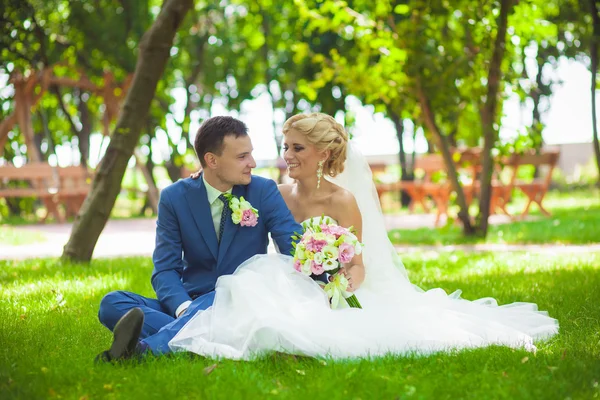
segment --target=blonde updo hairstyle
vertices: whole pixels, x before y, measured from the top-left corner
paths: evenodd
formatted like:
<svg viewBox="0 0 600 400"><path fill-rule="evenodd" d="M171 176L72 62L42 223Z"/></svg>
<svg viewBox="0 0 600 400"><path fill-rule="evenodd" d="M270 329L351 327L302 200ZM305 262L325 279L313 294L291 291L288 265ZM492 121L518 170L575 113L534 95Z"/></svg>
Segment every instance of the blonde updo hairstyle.
<svg viewBox="0 0 600 400"><path fill-rule="evenodd" d="M323 173L333 177L344 171L344 163L346 159L348 136L343 126L337 122L334 118L326 114L320 113L313 113L309 114L299 114L291 117L283 124L283 133L284 135L293 130L304 134L310 143L320 151L330 150L330 154L323 166Z"/></svg>

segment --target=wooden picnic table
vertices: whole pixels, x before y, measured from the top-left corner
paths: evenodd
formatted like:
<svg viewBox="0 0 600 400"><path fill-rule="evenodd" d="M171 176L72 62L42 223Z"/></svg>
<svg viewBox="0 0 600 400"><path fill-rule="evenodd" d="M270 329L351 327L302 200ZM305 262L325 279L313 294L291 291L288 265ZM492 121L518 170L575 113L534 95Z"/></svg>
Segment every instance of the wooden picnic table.
<svg viewBox="0 0 600 400"><path fill-rule="evenodd" d="M522 218L528 215L532 204L536 203L544 215L551 215L542 205L543 199L549 188L551 182L552 172L558 161L559 153L555 151L546 151L539 154L528 153L524 154L514 154L507 157L500 157L496 160L492 178L492 190L490 202L490 214L501 212L514 218L507 210L507 206L512 197L513 189L521 190L527 197L528 201L520 216ZM453 190L446 176L446 168L442 156L438 154L425 154L415 160L414 168L416 177L415 181L399 181L388 183L376 183L377 191L380 198L386 193L404 190L411 198L410 210L414 212L414 208L417 204L421 205L425 212L429 212L431 208L428 203L430 198L433 202L436 214L436 226L440 222L442 214L448 216L448 210ZM458 150L453 151L455 163L461 179L461 185L468 204L480 195L481 149L467 149L462 151ZM544 176L525 181L518 179L520 169L525 165L530 165L539 170L546 169ZM377 166L376 171L382 171L381 166ZM433 179L436 174L438 179Z"/></svg>

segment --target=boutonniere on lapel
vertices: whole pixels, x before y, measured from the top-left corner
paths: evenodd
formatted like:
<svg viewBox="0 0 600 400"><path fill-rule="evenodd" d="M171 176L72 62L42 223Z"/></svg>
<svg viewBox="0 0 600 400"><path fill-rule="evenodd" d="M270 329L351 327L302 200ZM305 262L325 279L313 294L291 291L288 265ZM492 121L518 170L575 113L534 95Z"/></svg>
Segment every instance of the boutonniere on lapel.
<svg viewBox="0 0 600 400"><path fill-rule="evenodd" d="M227 198L229 207L232 213L232 222L237 225L238 224L242 226L254 227L257 223L259 215L258 210L252 207L251 203L245 200L243 196L239 197L231 194L225 194L226 198Z"/></svg>

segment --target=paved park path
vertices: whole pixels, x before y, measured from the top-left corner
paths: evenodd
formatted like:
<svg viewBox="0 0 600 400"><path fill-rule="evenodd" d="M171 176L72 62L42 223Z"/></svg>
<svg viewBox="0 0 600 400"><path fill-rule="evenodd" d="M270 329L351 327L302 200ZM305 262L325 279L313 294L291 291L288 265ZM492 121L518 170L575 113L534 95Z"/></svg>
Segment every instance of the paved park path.
<svg viewBox="0 0 600 400"><path fill-rule="evenodd" d="M156 219L152 218L144 219L110 220L101 235L94 251L94 257L151 256L154 248ZM0 243L0 259L18 259L48 257L59 257L70 235L72 224L42 224L11 227L16 230L33 231L41 233L46 239L45 241L27 245L11 246ZM401 252L434 251L459 251L474 252L493 251L497 252L520 251L551 253L600 252L600 244L584 245L520 245L498 244L469 244L465 245L435 246L425 245L416 246L412 245L407 246L401 245L395 247ZM434 226L434 215L386 215L386 224L388 229L400 228L411 229ZM505 217L493 215L490 221L493 225L509 222Z"/></svg>

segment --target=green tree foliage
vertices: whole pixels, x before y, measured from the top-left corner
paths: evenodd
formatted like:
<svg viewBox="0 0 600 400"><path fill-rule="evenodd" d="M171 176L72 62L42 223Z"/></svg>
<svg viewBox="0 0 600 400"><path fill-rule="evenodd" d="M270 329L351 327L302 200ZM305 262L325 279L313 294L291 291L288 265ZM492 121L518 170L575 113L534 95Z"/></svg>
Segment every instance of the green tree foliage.
<svg viewBox="0 0 600 400"><path fill-rule="evenodd" d="M152 172L154 159L163 160L172 180L180 179L183 167L193 168L195 159L192 146L193 128L211 115L215 102L238 114L244 101L267 95L271 102L272 134L279 151L282 120L298 112L318 110L334 115L343 113L349 126L353 116L346 112L346 97L351 95L392 119L402 143L405 120L423 128L432 149L444 153L452 177L450 150L457 146L485 146L486 158L492 151L542 146L543 116L554 86L547 72L556 67L561 57L576 58L594 70L590 55L598 52L594 34L594 1L566 0L489 1L361 0L346 1L328 0L229 0L216 3L198 0L172 42L169 60L142 127L139 144L147 168ZM118 83L134 71L142 34L152 25L163 5L161 0L99 0L95 1L39 0L5 0L0 28L0 67L4 79L15 72L39 71L54 64L56 74L76 78L83 72L94 83L101 85L105 71L113 72ZM82 165L96 157L89 154L89 136L102 131L103 100L97 95L69 87L51 87L43 97L33 115L36 144L44 160L54 156L56 146L79 146ZM499 137L505 98L515 95L532 110L532 125L510 144L500 144ZM28 155L18 128L14 128L4 148L5 159ZM0 118L5 119L14 109L14 93L9 89L0 91ZM507 10L506 39L497 42L502 10ZM456 179L457 200L466 227L469 219ZM404 179L412 173L403 150L400 155ZM487 212L481 211L480 222L484 234Z"/></svg>

